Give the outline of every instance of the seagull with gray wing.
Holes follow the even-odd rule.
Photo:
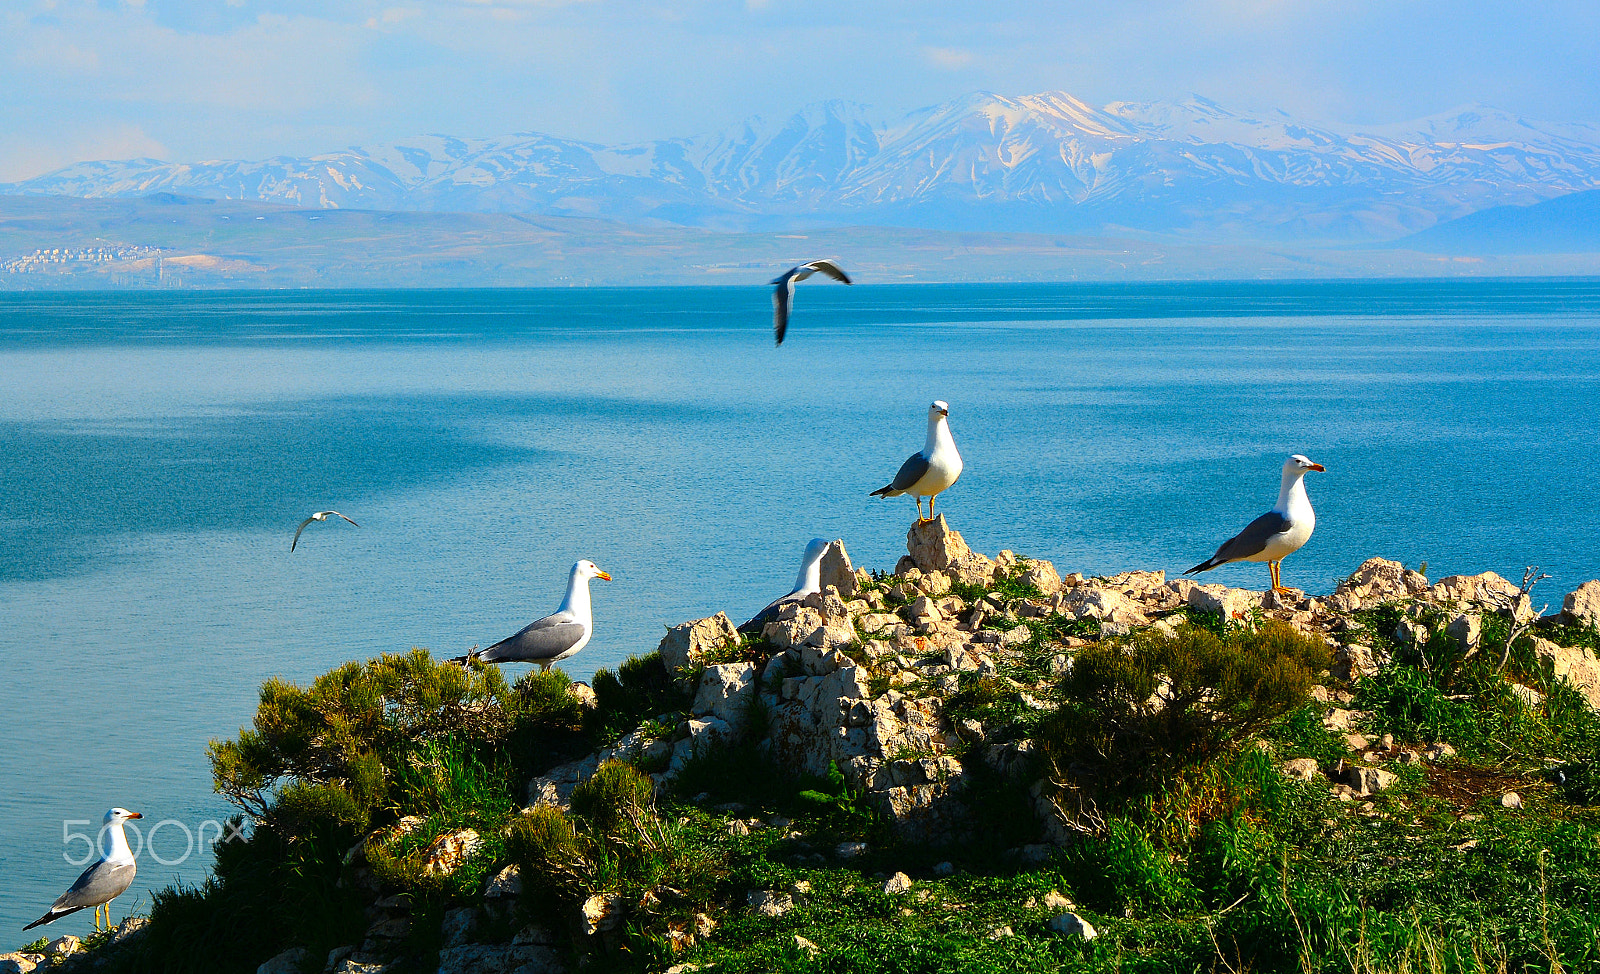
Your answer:
[[[808,544],[804,553],[801,566],[791,591],[768,604],[754,617],[739,627],[739,631],[760,634],[766,623],[776,618],[779,612],[785,605],[802,600],[821,590],[820,575],[821,561],[830,544],[825,538],[814,538]]]
[[[291,552],[295,550],[299,537],[306,527],[314,522],[324,522],[331,516],[336,516],[343,519],[354,526],[359,526],[350,518],[337,511],[330,510],[316,512],[300,523],[291,544]]]
[[[71,888],[61,895],[44,915],[23,928],[27,930],[48,923],[90,907],[95,907],[95,931],[101,931],[101,909],[105,910],[105,928],[110,929],[110,904],[113,899],[127,890],[135,878],[136,864],[123,830],[123,824],[126,820],[143,818],[141,814],[117,806],[105,812],[101,834],[106,840],[106,848],[100,859],[85,870]]]
[[[926,441],[923,449],[906,460],[891,483],[869,495],[888,497],[912,494],[917,504],[919,522],[934,519],[934,502],[936,495],[954,484],[962,472],[963,464],[955,445],[948,425],[949,407],[945,401],[933,401],[928,410]],[[928,518],[922,518],[921,497],[927,497],[929,501]]]
[[[1280,565],[1283,558],[1301,548],[1311,537],[1315,524],[1315,516],[1303,482],[1304,475],[1311,471],[1325,471],[1324,467],[1302,455],[1293,455],[1283,463],[1278,499],[1271,511],[1258,517],[1236,536],[1223,543],[1211,558],[1187,570],[1183,574],[1196,574],[1234,561],[1268,562],[1273,591],[1284,592],[1280,577]]]
[[[847,274],[832,259],[818,259],[794,267],[769,283],[775,286],[773,297],[774,309],[774,327],[775,343],[781,346],[785,337],[790,309],[796,284],[819,272],[846,285],[853,283]]]
[[[527,662],[538,664],[542,671],[583,649],[592,637],[593,627],[590,596],[588,583],[593,577],[609,581],[613,578],[589,560],[581,560],[572,567],[565,596],[556,612],[530,624],[515,634],[487,648],[453,660],[461,664],[473,659],[486,663]]]

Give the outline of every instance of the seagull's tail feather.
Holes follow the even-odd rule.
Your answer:
[[[53,909],[38,919],[27,925],[22,929],[25,931],[46,924],[50,923],[65,916],[78,912],[87,907],[76,907],[71,909],[59,910]]]
[[[1197,565],[1185,570],[1182,574],[1187,575],[1192,575],[1211,570],[1212,569],[1223,563],[1214,556]]]
[[[466,655],[450,659],[445,662],[458,664],[464,667],[468,666],[471,661],[483,659],[479,649],[476,644]]]
[[[870,493],[869,496],[880,497],[899,496],[904,491],[897,491],[892,483]]]

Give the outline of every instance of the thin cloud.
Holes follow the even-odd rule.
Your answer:
[[[936,68],[943,70],[960,70],[971,66],[974,60],[972,52],[959,48],[926,46],[922,48],[922,53],[927,62]]]

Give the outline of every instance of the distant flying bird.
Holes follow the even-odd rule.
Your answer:
[[[100,931],[101,910],[104,906],[106,930],[110,928],[110,902],[129,888],[135,878],[136,864],[123,830],[125,820],[142,818],[142,814],[115,807],[105,813],[102,832],[107,838],[107,849],[98,861],[87,868],[69,890],[62,894],[45,914],[22,929],[27,930],[56,920],[91,906],[95,908],[95,930]]]
[[[818,259],[794,267],[769,283],[775,286],[773,298],[774,308],[774,327],[775,343],[781,346],[785,337],[790,309],[796,283],[806,280],[814,274],[820,272],[833,279],[848,285],[853,283],[847,274],[831,259]]]
[[[295,550],[299,537],[306,527],[313,522],[324,522],[331,516],[336,516],[345,520],[355,526],[359,526],[353,520],[339,512],[330,510],[316,512],[302,522],[295,533],[291,546],[291,551]]]
[[[572,567],[565,596],[556,612],[530,624],[515,634],[487,648],[453,660],[459,664],[474,659],[487,663],[514,662],[535,662],[543,670],[583,649],[592,636],[593,626],[588,581],[594,577],[609,581],[613,578],[589,560],[581,560]]]
[[[808,544],[803,555],[801,567],[791,590],[768,604],[754,617],[738,628],[743,632],[759,633],[766,623],[776,618],[779,611],[784,605],[801,600],[821,590],[820,575],[820,562],[830,543],[825,538],[814,538]]]
[[[1304,475],[1311,471],[1325,471],[1324,467],[1301,455],[1293,455],[1283,463],[1278,499],[1272,510],[1255,519],[1237,535],[1222,544],[1211,558],[1187,570],[1183,574],[1197,574],[1229,562],[1242,561],[1268,561],[1273,591],[1284,591],[1280,578],[1280,563],[1283,558],[1301,548],[1311,537],[1315,524],[1315,516],[1303,482]]]
[[[912,494],[917,503],[919,522],[934,519],[934,503],[936,495],[954,484],[962,472],[963,463],[954,443],[948,424],[949,406],[943,401],[934,401],[929,407],[925,445],[921,451],[906,460],[891,483],[869,495],[890,497]],[[922,518],[921,497],[929,498],[928,518]]]

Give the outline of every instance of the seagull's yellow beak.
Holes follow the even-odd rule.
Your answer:
[[[604,571],[597,571],[596,577],[609,581],[612,581],[612,576],[608,573]]]
[[[1325,472],[1325,468],[1322,464],[1318,463],[1311,463],[1308,469],[1321,472]]]

